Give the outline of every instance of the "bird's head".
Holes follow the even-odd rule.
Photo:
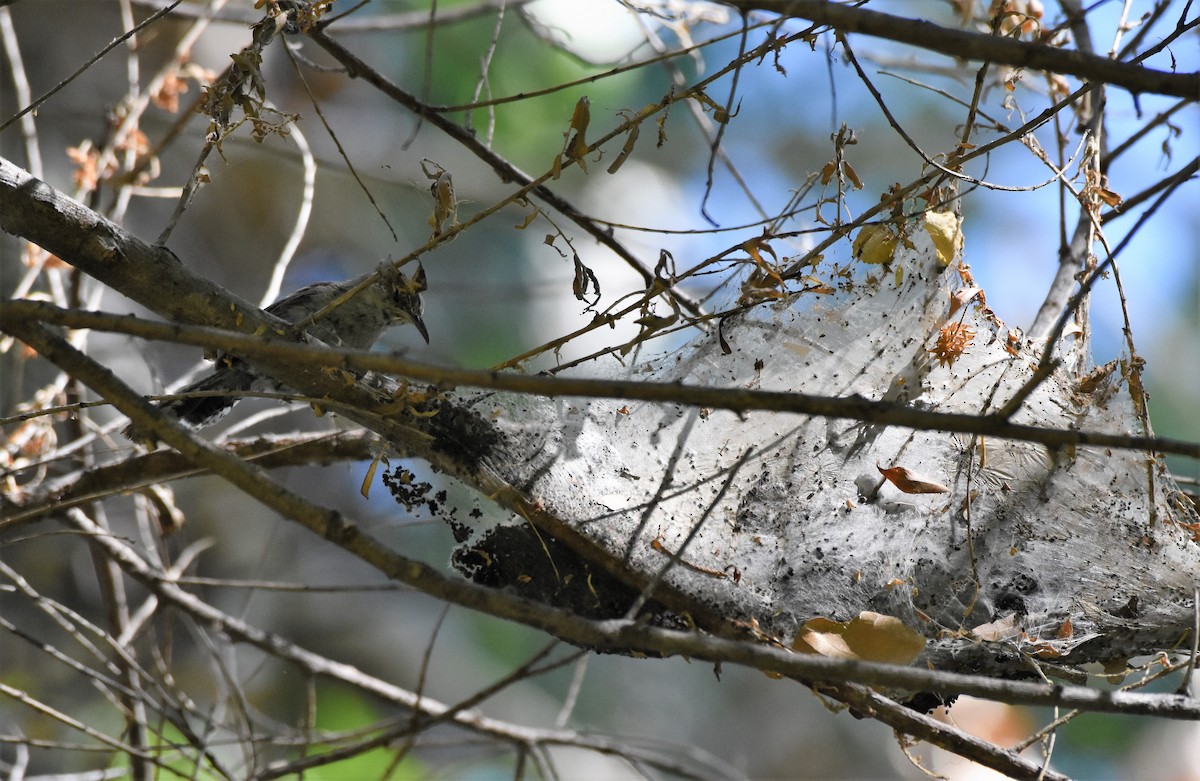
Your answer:
[[[412,323],[425,341],[429,342],[428,332],[423,320],[423,303],[421,293],[427,289],[426,277],[423,267],[419,262],[416,271],[411,278],[396,269],[388,270],[386,282],[389,288],[391,308],[389,314],[392,322],[396,324]]]

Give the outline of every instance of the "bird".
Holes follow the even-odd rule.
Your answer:
[[[389,326],[411,323],[428,344],[429,338],[423,319],[422,293],[427,289],[425,270],[419,263],[412,279],[391,266],[343,282],[318,282],[303,287],[267,306],[266,311],[294,325],[320,312],[336,301],[339,305],[304,327],[308,336],[327,345],[362,350],[369,349]],[[158,402],[156,406],[193,430],[213,425],[227,414],[245,392],[281,392],[285,388],[278,382],[263,375],[242,359],[222,354],[217,360],[220,369],[181,389],[178,398]],[[133,440],[142,439],[141,432],[132,424],[123,429],[125,436]],[[342,302],[347,293],[370,279],[370,284]],[[235,394],[227,396],[211,395],[222,390]]]

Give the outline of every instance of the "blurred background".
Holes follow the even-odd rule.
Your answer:
[[[266,50],[262,70],[270,101],[281,112],[299,114],[303,142],[273,134],[260,144],[238,132],[205,162],[208,178],[166,242],[183,262],[250,301],[261,299],[298,219],[305,174],[301,142],[317,162],[312,213],[281,288],[360,274],[427,241],[432,205],[422,160],[451,172],[462,222],[515,190],[453,141],[363,83],[327,69],[331,59],[302,37],[290,37],[306,86],[278,41]],[[761,233],[762,212],[774,215],[835,155],[832,137],[844,123],[858,138],[845,154],[865,186],[846,195],[843,220],[868,208],[890,185],[919,177],[923,163],[897,136],[828,34],[743,68],[721,146],[746,188],[718,161],[709,190],[709,140],[687,104],[673,106],[657,139],[651,122],[617,175],[604,173],[625,139],[612,141],[603,159],[567,169],[550,187],[588,214],[616,225],[613,233],[651,269],[665,249],[683,269]],[[536,177],[560,154],[576,101],[590,98],[591,141],[669,90],[677,72],[688,84],[725,66],[739,53],[739,16],[718,4],[687,4],[688,23],[630,11],[614,0],[538,0],[427,29],[428,4],[375,0],[329,29],[331,34],[396,83],[435,106],[545,90],[653,56],[655,40],[667,48],[727,36],[692,53],[526,99],[452,114],[504,158]],[[455,608],[387,584],[383,578],[210,477],[175,484],[189,522],[167,545],[210,544],[192,573],[207,578],[317,584],[311,591],[196,586],[205,598],[231,613],[408,688],[416,687],[427,647],[433,644],[424,691],[452,703],[505,675],[547,642],[539,633]],[[556,724],[576,675],[582,686],[566,726],[647,743],[698,746],[753,778],[923,778],[882,725],[827,710],[808,690],[746,670],[673,660],[590,657],[586,663],[513,686],[480,707],[488,715],[538,727]],[[422,362],[489,367],[590,323],[594,315],[570,293],[575,270],[560,228],[601,284],[600,310],[644,284],[621,260],[553,212],[522,229],[531,207],[513,204],[425,256],[427,347],[410,328],[390,331],[380,348],[407,349]],[[1145,367],[1156,434],[1200,440],[1200,211],[1186,184],[1135,237],[1119,262],[1132,332]],[[1078,209],[1049,186],[1009,192],[977,187],[964,201],[965,256],[992,309],[1011,326],[1028,326],[1057,267],[1061,233],[1073,231]],[[35,113],[42,179],[73,192],[77,167],[67,150],[104,141],[132,81],[143,83],[164,64],[195,18],[173,15],[138,35],[136,67],[120,45],[47,100]],[[947,154],[957,142],[966,110],[935,89],[969,101],[977,67],[857,35],[850,42],[899,123],[925,151]],[[5,48],[18,41],[32,95],[42,95],[80,67],[125,29],[118,0],[22,0],[6,7]],[[378,484],[365,501],[359,494],[367,463],[289,470],[278,478],[306,496],[338,509],[405,554],[445,566],[454,541],[440,519],[403,513]],[[1053,763],[1062,772],[1092,778],[1146,777],[1146,756],[1163,763],[1160,745],[1187,746],[1193,727],[1088,715],[1059,730]],[[218,694],[223,674],[241,679],[253,711],[295,725],[304,714],[308,682],[244,646],[213,654],[180,645],[172,667],[184,691]],[[88,547],[58,540],[48,521],[0,550],[0,557],[55,599],[100,610]],[[0,636],[0,681],[44,693],[66,711],[120,731],[119,714],[75,674],[7,631]],[[127,228],[150,241],[166,227],[202,146],[206,120],[195,115],[157,159],[161,169],[120,209]],[[1197,155],[1196,106],[1188,105],[1149,133],[1112,167],[1108,187],[1124,197],[1141,191]],[[141,390],[155,393],[197,364],[199,351],[94,334],[91,352]],[[395,777],[508,778],[515,764],[511,754],[447,729],[444,746],[409,757]],[[250,39],[247,23],[261,14],[244,0],[227,3],[189,51],[196,73],[219,72]],[[1018,739],[1054,714],[980,703],[956,706],[953,718],[996,739]],[[1012,92],[990,82],[981,106],[1011,129],[1044,108],[1048,92],[1041,74],[1027,73]],[[360,693],[319,684],[319,726],[349,731],[390,715]],[[1092,311],[1094,361],[1101,364],[1125,353],[1121,308],[1112,278],[1097,285]],[[1011,143],[968,172],[994,183],[1023,189],[1052,177],[1026,148]],[[1177,100],[1108,90],[1108,145],[1116,146]],[[561,778],[634,778],[636,769],[590,752],[557,751]],[[0,733],[63,739],[62,727],[11,699],[0,699]],[[871,8],[957,26],[960,6],[929,0],[887,0]],[[629,323],[614,335],[606,329],[528,364],[541,369],[635,335]],[[20,241],[0,236],[0,295],[11,296],[27,277]],[[38,635],[59,631],[10,590],[0,593],[0,615]],[[313,778],[382,777],[392,756],[383,750],[349,764],[312,771]],[[6,356],[0,394],[5,415],[40,373]],[[1107,51],[1123,11],[1120,2],[1099,2],[1087,14],[1097,49]],[[86,752],[40,750],[31,767],[48,774],[96,767]],[[1162,69],[1197,70],[1194,33],[1151,62]],[[152,107],[140,124],[152,147],[187,115]],[[37,167],[16,124],[0,133],[0,155],[31,170]],[[20,109],[9,57],[0,66],[0,122]],[[952,778],[974,778],[972,766],[915,749],[927,766]],[[449,483],[449,505],[489,515],[488,503]],[[1104,226],[1111,246],[1131,229],[1141,209]],[[114,293],[98,302],[107,311],[147,313]],[[361,181],[351,173],[313,107],[309,90]],[[718,279],[702,276],[684,287],[697,298],[711,293]],[[114,208],[111,188],[86,195],[93,209]],[[1180,752],[1178,778],[1200,777],[1200,765]],[[727,74],[706,93],[724,104],[732,84]],[[1064,113],[1058,126],[1072,151],[1080,137]],[[786,255],[800,255],[823,237],[795,238]],[[134,3],[126,11],[141,21],[162,3]],[[306,408],[273,425],[314,425]],[[201,91],[193,79],[178,99],[185,112]],[[1172,461],[1180,476],[1200,477],[1196,462]],[[180,625],[173,629],[203,647],[201,628]],[[1060,24],[1062,10],[1047,1],[1044,25]],[[820,227],[809,208],[789,228]],[[1055,150],[1053,124],[1038,132],[1044,149]],[[476,4],[439,2],[439,15]],[[413,462],[419,479],[441,480]],[[792,20],[777,35],[804,29]]]

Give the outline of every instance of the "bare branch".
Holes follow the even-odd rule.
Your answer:
[[[1059,73],[1127,89],[1136,93],[1153,93],[1200,100],[1200,74],[1189,73],[1181,74],[1164,72],[1099,56],[1011,38],[951,29],[927,21],[907,18],[871,10],[864,7],[817,0],[731,0],[727,3],[746,13],[758,10],[805,19],[832,27],[843,33],[858,33],[908,44],[955,58],[982,61]],[[1183,26],[1183,32],[1200,23],[1199,17]]]

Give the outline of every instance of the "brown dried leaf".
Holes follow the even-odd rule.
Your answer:
[[[981,288],[974,286],[957,289],[950,295],[951,301],[948,317],[952,317],[957,311],[968,303],[982,292]]]
[[[172,534],[181,529],[185,522],[186,517],[176,504],[174,493],[170,486],[163,484],[152,484],[142,489],[140,493],[146,500],[146,507],[153,520],[157,522],[161,534],[165,536]]]
[[[756,268],[741,285],[741,294],[738,300],[739,305],[747,305],[766,300],[778,300],[783,298],[786,293],[784,282],[777,273]]]
[[[989,641],[998,641],[1015,637],[1021,633],[1018,621],[1017,614],[1013,613],[1002,618],[976,627],[971,630],[971,634],[981,639]]]
[[[949,493],[950,489],[946,486],[905,467],[897,466],[886,468],[880,467],[877,463],[877,468],[886,479],[904,493],[915,494]]]
[[[1119,207],[1123,202],[1123,198],[1115,192],[1106,188],[1098,187],[1095,191],[1095,195],[1108,206],[1114,208]]]
[[[565,144],[561,154],[556,158],[552,168],[553,178],[557,179],[561,173],[564,160],[576,162],[585,173],[587,171],[585,157],[588,150],[588,144],[586,140],[586,134],[590,121],[590,99],[586,96],[582,96],[575,105],[568,129],[564,134]]]
[[[622,149],[615,160],[607,169],[607,173],[611,174],[615,174],[632,153],[636,144],[640,131],[640,125],[635,124],[631,126]]]
[[[529,226],[536,218],[540,214],[540,210],[534,208],[522,221],[522,222],[514,226],[517,230],[523,230],[529,227]]]
[[[862,189],[864,185],[854,169],[848,162],[843,162],[843,169],[846,176],[854,187],[856,189]]]
[[[974,328],[958,323],[950,323],[940,329],[937,341],[934,346],[928,351],[934,355],[942,366],[952,365],[955,360],[960,357],[971,344],[975,334]]]
[[[435,237],[440,236],[448,225],[451,227],[457,224],[457,203],[450,173],[439,165],[428,160],[423,160],[421,164],[426,177],[431,181],[430,190],[434,200],[434,210],[427,222],[430,226]]]
[[[821,616],[807,621],[793,642],[793,650],[805,653],[814,653],[834,658],[857,659],[874,662],[905,665],[916,659],[925,647],[925,638],[895,617],[864,610],[858,617],[847,622],[837,622]]]

